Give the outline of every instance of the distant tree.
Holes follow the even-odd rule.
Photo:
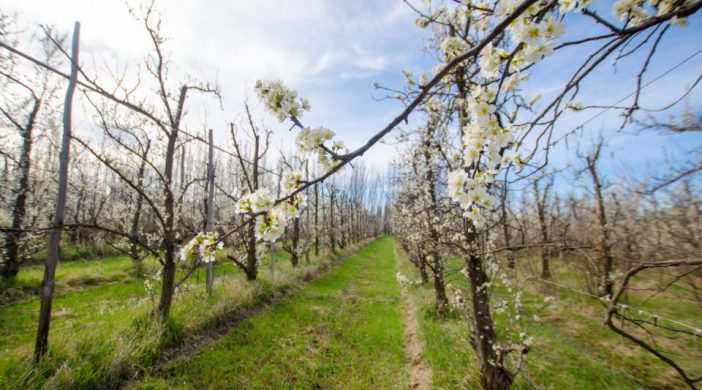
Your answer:
[[[0,264],[0,277],[7,279],[15,278],[24,260],[36,245],[30,228],[35,225],[27,219],[29,213],[37,211],[32,209],[41,198],[31,193],[41,190],[36,181],[49,179],[47,174],[36,169],[34,156],[37,138],[41,135],[49,135],[53,124],[51,117],[55,114],[56,94],[60,85],[59,80],[46,69],[39,66],[28,66],[18,63],[14,57],[2,55],[0,59],[0,89],[2,96],[0,107],[0,126],[3,130],[2,135],[6,137],[4,145],[18,145],[14,150],[3,149],[2,155],[5,159],[6,179],[3,196],[7,201],[9,228],[5,233],[2,260]],[[6,43],[16,48],[19,44],[14,18],[0,14],[0,35]],[[39,40],[42,52],[41,60],[54,66],[61,65],[61,52],[54,46],[49,38],[44,37]],[[43,216],[40,221],[47,221],[49,217]],[[48,27],[44,29],[49,33],[53,31]]]

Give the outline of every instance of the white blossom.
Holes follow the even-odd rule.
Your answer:
[[[286,119],[300,118],[303,111],[309,111],[311,107],[308,100],[302,98],[298,98],[296,91],[288,89],[281,81],[266,81],[258,80],[255,85],[255,89],[260,99],[265,105],[266,109],[272,113],[282,122]]]
[[[217,242],[217,235],[212,232],[205,233],[201,232],[189,242],[180,248],[180,253],[179,260],[183,262],[198,255],[200,261],[207,263],[214,262],[216,251],[223,249],[223,242]]]

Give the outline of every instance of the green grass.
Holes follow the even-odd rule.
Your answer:
[[[403,346],[399,290],[394,279],[393,239],[386,237],[374,242],[328,273],[288,297],[269,311],[248,319],[223,338],[189,360],[176,363],[167,369],[166,379],[152,377],[135,388],[245,388],[249,389],[268,388],[282,389],[315,388],[383,389],[406,388],[405,360]]]
[[[133,275],[131,259],[121,256],[89,260],[78,260],[59,264],[57,269],[55,293],[52,308],[52,334],[59,335],[85,332],[86,327],[92,333],[100,333],[101,328],[125,325],[151,308],[152,304],[144,287],[144,278]],[[33,346],[38,317],[39,303],[37,294],[27,294],[20,300],[0,306],[0,351],[5,351],[0,359],[0,368],[4,360],[15,355],[26,355]],[[32,266],[22,269],[15,281],[16,286],[23,286],[27,289],[38,292],[43,278],[43,266]],[[235,265],[220,256],[214,266],[215,279],[218,283],[238,277],[239,272]],[[185,288],[204,290],[204,270],[198,270],[187,282]],[[157,266],[155,260],[147,257],[144,269],[147,274],[153,274]],[[277,256],[280,262],[276,267],[280,273],[288,271],[285,263],[290,258],[282,254]],[[219,296],[220,292],[216,290],[214,295]],[[204,299],[197,294],[193,294],[199,299]]]
[[[36,367],[29,363],[35,334],[38,309],[37,290],[44,272],[41,266],[24,267],[12,287],[25,294],[0,306],[0,388],[116,388],[137,374],[150,372],[166,348],[177,347],[212,329],[272,300],[277,294],[294,289],[356,250],[355,246],[333,256],[325,255],[292,269],[287,252],[277,251],[274,278],[268,274],[268,260],[262,261],[258,281],[248,283],[235,266],[220,256],[215,264],[215,288],[211,298],[204,292],[204,269],[194,275],[175,297],[170,321],[164,324],[150,320],[154,303],[143,288],[143,279],[133,274],[130,259],[121,256],[63,262],[59,265],[48,356]],[[162,377],[148,377],[134,388],[407,388],[399,291],[394,279],[393,240],[388,237],[377,240],[321,277],[266,310],[242,322],[228,334],[188,360],[172,361]],[[572,291],[535,280],[525,281],[525,273],[536,274],[538,259],[520,259],[518,276],[523,292],[522,323],[534,342],[513,388],[525,389],[652,389],[685,388],[672,370],[645,351],[614,334],[602,324],[602,303]],[[436,320],[433,310],[434,294],[431,284],[408,287],[411,302],[420,308],[419,324],[425,359],[433,369],[433,388],[472,389],[480,387],[476,361],[469,343],[468,327],[464,315],[455,311],[446,322]],[[651,297],[643,292],[631,292],[626,299],[627,304],[696,326],[702,325],[702,314],[691,300],[691,289],[675,285],[667,292]],[[702,372],[702,361],[681,357],[702,355],[702,339],[684,336],[662,342],[692,373]],[[577,262],[552,260],[554,281],[584,290]],[[465,290],[468,281],[457,271],[462,263],[451,258],[446,281]],[[399,269],[411,279],[418,280],[418,274],[399,249]],[[645,275],[635,281],[636,288],[661,284],[661,274]],[[503,340],[511,334],[505,329],[506,314],[495,314],[498,333]],[[497,284],[493,291],[493,299],[510,298],[503,287]],[[556,303],[543,309],[544,295],[556,296]],[[155,270],[154,260],[146,260],[147,275]],[[542,318],[536,322],[530,318],[535,314]]]
[[[129,259],[122,257],[61,263],[58,268],[56,294],[54,299],[49,351],[39,366],[29,363],[35,335],[39,303],[35,296],[0,307],[0,388],[71,388],[118,387],[129,377],[153,364],[167,347],[177,346],[190,336],[200,333],[227,321],[241,311],[270,301],[274,294],[290,289],[358,248],[354,245],[333,255],[326,254],[292,269],[287,253],[277,252],[274,278],[268,274],[267,259],[262,263],[258,281],[248,282],[233,264],[220,257],[215,264],[215,282],[213,295],[209,298],[204,290],[204,269],[193,275],[174,298],[170,321],[164,325],[150,319],[154,303],[145,291],[142,278],[131,275]],[[18,279],[24,283],[36,283],[42,267],[28,267],[21,271]],[[147,260],[147,272],[153,273],[155,265],[149,265]],[[80,282],[95,279],[95,283]]]
[[[644,309],[662,316],[678,320],[690,325],[702,328],[702,308],[697,303],[698,298],[695,294],[694,289],[680,281],[673,284],[664,292],[656,292],[677,276],[669,270],[663,269],[651,269],[639,273],[630,283],[630,287],[621,301],[633,307]],[[587,291],[587,286],[583,282],[581,265],[582,259],[566,258],[563,262],[554,257],[551,261],[551,268],[553,279],[559,283],[575,289]],[[527,269],[530,274],[539,275],[540,258],[533,256],[519,259],[520,271]],[[559,289],[563,293],[580,302],[587,302],[591,299],[575,292]],[[695,275],[687,278],[694,279]],[[700,280],[696,280],[697,286]]]
[[[582,389],[609,389],[686,388],[671,369],[652,355],[618,336],[602,324],[603,308],[599,302],[568,290],[547,285],[536,280],[524,284],[522,301],[524,305],[522,314],[526,331],[534,340],[531,350],[526,356],[526,364],[514,384],[513,388]],[[433,384],[434,388],[469,389],[479,388],[480,384],[477,362],[469,343],[468,324],[463,315],[455,315],[445,322],[438,321],[432,314],[434,295],[431,283],[408,288],[414,304],[423,309],[424,314],[420,319],[420,336],[423,341],[425,358],[433,368]],[[677,302],[667,306],[664,312],[673,317],[699,321],[702,316],[694,304]],[[698,356],[702,351],[702,341],[694,341],[692,337],[683,337],[669,342],[679,351],[685,351],[686,356]],[[575,271],[555,260],[552,264],[555,280],[576,287]],[[401,271],[412,280],[419,280],[418,273],[399,249]],[[656,311],[672,299],[664,294],[647,303],[646,310]],[[453,273],[446,278],[453,286],[467,287],[467,280],[459,274]],[[505,316],[494,314],[498,333],[503,340],[506,336]],[[698,372],[702,371],[702,362],[689,359],[683,363]],[[557,297],[554,305],[542,309],[545,294]],[[507,297],[505,290],[498,285],[493,291],[493,299]],[[450,260],[448,270],[462,267],[458,261]],[[542,318],[537,322],[530,319],[535,313]]]
[[[94,286],[111,282],[123,283],[132,280],[132,264],[128,257],[122,256],[111,256],[103,258],[86,260],[78,260],[67,262],[61,262],[57,268],[55,279],[55,290],[57,295],[74,292],[87,286]],[[0,305],[3,305],[36,297],[40,293],[44,270],[44,265],[31,265],[22,268],[16,278],[0,286]]]
[[[106,247],[82,246],[78,246],[70,242],[70,240],[63,238],[60,248],[60,260],[69,262],[74,260],[93,259],[108,256],[114,256],[120,253],[117,249]],[[48,253],[48,248],[43,248],[32,255],[29,263],[40,264],[44,263]]]

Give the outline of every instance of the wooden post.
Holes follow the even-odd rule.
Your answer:
[[[209,147],[208,170],[208,190],[207,213],[206,231],[211,234],[214,230],[213,222],[214,214],[214,174],[213,151],[213,130],[209,128]],[[212,294],[213,286],[213,268],[214,262],[207,262],[206,285],[206,292],[210,295]]]
[[[309,263],[310,247],[311,242],[310,219],[310,208],[309,187],[305,190],[307,199],[306,214],[306,246],[305,259],[306,263]],[[306,160],[305,166],[306,176],[306,181],[309,182],[309,160]]]
[[[274,274],[274,269],[275,249],[275,242],[271,242],[270,247],[269,271],[271,278],[273,278]],[[280,191],[282,176],[282,166],[280,166],[278,172],[278,176],[277,193],[276,198],[277,200],[280,196]]]
[[[326,228],[327,222],[327,213],[325,212],[324,193],[324,188],[323,186],[321,187],[322,195],[321,193],[322,199],[322,221],[321,223],[322,229]],[[321,243],[321,247],[324,248],[326,241],[327,240],[326,235],[320,237]]]
[[[38,328],[33,361],[38,362],[46,351],[48,346],[48,338],[51,315],[51,309],[54,287],[55,272],[59,259],[59,248],[64,219],[65,208],[67,193],[69,158],[70,154],[71,118],[73,94],[77,83],[79,54],[79,40],[80,22],[75,22],[72,44],[71,61],[71,71],[68,88],[66,93],[63,117],[63,130],[62,143],[60,155],[59,182],[56,207],[49,243],[42,288]]]
[[[330,221],[329,228],[330,242],[331,252],[336,254],[336,240],[335,233],[334,216],[334,212],[335,190],[333,183],[330,190],[330,213],[329,217]]]

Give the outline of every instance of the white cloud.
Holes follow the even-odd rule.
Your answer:
[[[293,135],[287,132],[288,127],[267,116],[253,97],[252,85],[259,78],[279,79],[312,99],[313,110],[322,109],[330,112],[315,112],[310,118],[323,118],[324,123],[313,123],[336,129],[351,148],[357,146],[381,127],[391,115],[374,107],[379,104],[373,100],[370,78],[399,73],[399,69],[413,66],[410,59],[422,45],[419,33],[414,31],[411,11],[401,1],[369,2],[342,2],[330,0],[273,0],[239,1],[212,0],[206,1],[170,0],[158,2],[157,7],[163,17],[164,34],[170,37],[165,48],[173,62],[172,74],[179,79],[188,74],[199,79],[219,82],[225,99],[224,112],[220,111],[214,102],[195,97],[189,101],[189,117],[194,128],[200,128],[200,118],[206,113],[210,127],[215,128],[221,138],[226,137],[226,123],[241,116],[243,100],[247,98],[254,108],[258,120],[265,119],[280,139],[273,142],[289,143]],[[41,23],[52,24],[68,34],[74,20],[81,20],[81,61],[86,68],[104,62],[111,67],[138,64],[151,46],[143,26],[131,18],[120,0],[76,0],[59,2],[54,0],[9,0],[9,11],[16,10],[26,25]],[[373,154],[383,161],[388,160],[386,152]],[[349,138],[348,128],[355,129]]]

